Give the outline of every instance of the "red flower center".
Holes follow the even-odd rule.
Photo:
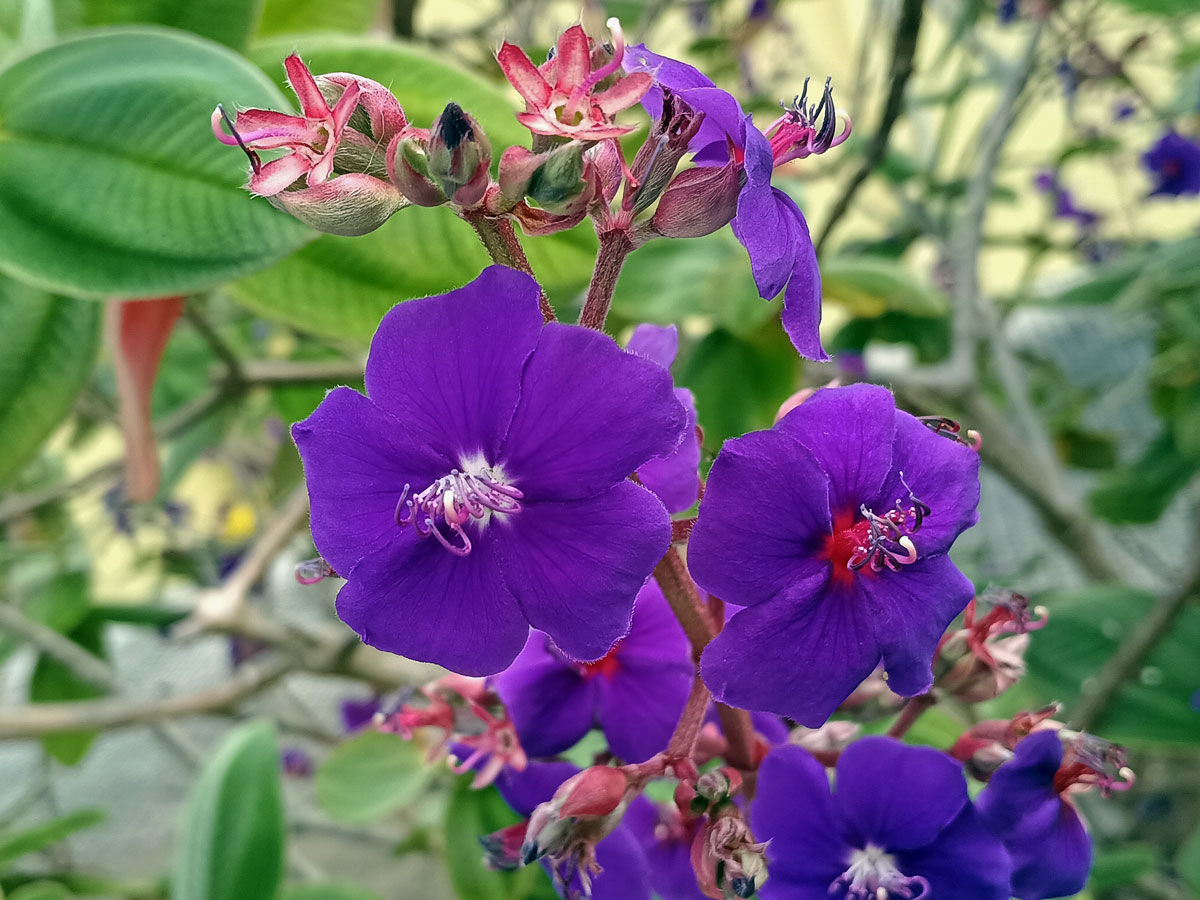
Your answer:
[[[608,652],[605,656],[592,662],[579,664],[581,672],[586,681],[597,676],[601,676],[611,680],[619,670],[618,650],[622,642],[618,641]]]
[[[869,539],[869,523],[864,519],[855,520],[856,516],[851,511],[833,516],[833,532],[826,537],[822,555],[832,563],[832,578],[841,583],[848,583],[855,573],[850,567],[851,560],[859,554]]]

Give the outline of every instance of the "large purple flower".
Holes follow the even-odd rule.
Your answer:
[[[697,501],[699,494],[699,468],[701,451],[697,428],[697,415],[693,393],[686,388],[675,388],[675,395],[685,409],[687,416],[683,439],[675,450],[667,456],[650,460],[636,471],[641,483],[658,496],[669,512],[674,513],[688,509]],[[678,336],[676,327],[641,324],[636,327],[626,347],[628,351],[648,359],[668,370],[678,353]]]
[[[658,804],[640,796],[630,806],[624,817],[623,826],[633,834],[646,857],[649,867],[650,884],[655,894],[662,900],[705,900],[706,895],[700,890],[691,858],[691,847],[704,822],[703,818],[684,819],[674,804]]]
[[[995,772],[978,801],[978,807],[987,822],[1003,840],[1013,860],[1013,893],[1022,900],[1072,896],[1081,890],[1086,883],[1092,857],[1091,840],[1077,812],[1063,792],[1071,780],[1069,771],[1063,771],[1063,744],[1057,732],[1045,731],[1028,736],[1017,745],[1014,757]]]
[[[651,579],[638,594],[630,630],[600,661],[579,664],[564,655],[547,635],[535,631],[512,666],[496,678],[495,686],[513,721],[525,752],[532,757],[552,756],[573,747],[595,724],[602,729],[613,752],[627,762],[642,762],[665,748],[687,700],[694,675],[688,641],[657,584]]]
[[[649,866],[636,835],[623,822],[596,845],[596,860],[604,870],[593,879],[590,891],[591,900],[650,900],[651,892]],[[551,762],[531,762],[521,771],[505,768],[495,782],[496,787],[509,806],[520,815],[528,817],[538,805],[550,799],[561,784],[581,770],[568,762],[555,761]],[[573,900],[586,894],[578,873],[560,873],[566,875],[563,884],[556,884],[560,894]],[[543,865],[550,871],[550,863],[543,857]]]
[[[836,119],[828,85],[819,103],[808,107],[805,96],[767,129],[769,136],[758,129],[733,97],[692,66],[651,52],[641,44],[627,50],[625,69],[652,73],[656,81],[642,103],[653,118],[661,116],[665,89],[705,117],[691,145],[697,165],[737,165],[741,171],[742,186],[731,228],[748,252],[759,295],[770,300],[784,290],[782,324],[799,353],[811,359],[829,359],[821,345],[818,329],[821,317],[821,286],[816,254],[804,216],[793,199],[770,183],[775,166],[829,149],[849,134],[835,135]]]
[[[1152,173],[1156,182],[1150,195],[1171,195],[1200,194],[1200,145],[1174,131],[1167,131],[1143,156],[1143,164]]]
[[[770,877],[759,892],[764,900],[864,900],[877,897],[940,900],[1008,900],[1010,863],[1002,843],[989,831],[969,801],[960,763],[931,748],[907,746],[890,738],[870,737],[855,742],[842,753],[837,764],[836,792],[832,794],[825,769],[803,749],[793,746],[780,747],[767,756],[759,773],[758,792],[751,808],[755,839],[769,841],[767,852]]]
[[[575,326],[541,323],[536,282],[522,273],[494,265],[467,286],[441,296],[404,302],[387,313],[374,337],[365,373],[367,397],[345,386],[331,391],[309,418],[292,427],[308,481],[313,539],[322,556],[347,580],[337,599],[338,615],[373,646],[469,675],[488,675],[506,668],[525,644],[530,626],[546,631],[571,659],[597,660],[629,629],[635,595],[670,542],[669,516],[655,495],[625,478],[648,460],[668,454],[678,445],[686,420],[666,370],[620,348],[603,334]]]
[[[881,387],[865,384],[820,390],[768,430],[727,441],[713,465],[689,544],[688,565],[695,580],[703,589],[745,609],[738,611],[704,653],[701,672],[716,698],[734,706],[782,714],[815,728],[883,661],[892,691],[909,696],[925,692],[932,684],[931,663],[940,636],[973,596],[973,585],[945,555],[958,534],[977,520],[979,456],[970,448],[936,433],[916,418],[895,408],[892,393]]]

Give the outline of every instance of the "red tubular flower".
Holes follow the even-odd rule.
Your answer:
[[[645,73],[622,75],[621,68],[625,47],[619,21],[613,17],[606,22],[613,35],[613,55],[596,66],[594,43],[579,26],[573,26],[560,36],[555,53],[542,66],[535,66],[522,49],[506,41],[496,56],[506,77],[525,101],[526,111],[517,115],[518,120],[536,135],[596,141],[619,137],[634,129],[615,125],[615,114],[639,102],[652,85],[651,76]],[[596,93],[596,88],[611,76],[617,76],[616,83]]]

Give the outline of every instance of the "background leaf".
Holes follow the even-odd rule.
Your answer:
[[[425,785],[429,772],[417,748],[397,735],[374,731],[366,731],[337,747],[317,771],[315,785],[318,801],[331,816],[345,821],[360,822],[379,818],[411,801]]]
[[[96,809],[80,809],[35,827],[14,833],[0,832],[0,866],[27,854],[41,851],[62,840],[76,832],[94,826],[105,819],[103,811]]]
[[[252,36],[262,5],[262,0],[119,0],[55,0],[54,5],[56,24],[60,31],[93,26],[132,24],[156,24],[188,31],[236,49],[244,49]]]
[[[519,818],[507,805],[496,790],[490,787],[480,790],[472,790],[470,774],[456,780],[449,799],[444,822],[445,858],[452,885],[459,900],[520,900],[530,896],[547,877],[539,865],[532,865],[508,872],[489,870],[483,864],[478,838],[517,822]]]
[[[172,879],[171,900],[273,900],[282,877],[285,835],[279,776],[279,756],[273,724],[266,721],[250,722],[231,732],[201,772],[187,808]]]
[[[92,684],[79,678],[74,672],[56,659],[46,654],[40,654],[30,679],[29,698],[31,703],[67,702],[91,699],[102,696],[106,693]],[[96,736],[94,730],[44,735],[41,742],[47,753],[65,765],[75,765],[83,759]],[[93,655],[103,659],[107,657],[103,641],[103,620],[88,618],[67,634],[70,639]]]
[[[66,416],[92,370],[98,348],[102,307],[98,304],[48,294],[0,276],[0,332],[5,338],[4,352],[0,356],[0,435],[0,487],[36,454],[42,443]]]
[[[261,73],[227,49],[197,37],[166,29],[93,31],[23,59],[0,74],[0,268],[21,279],[51,289],[91,296],[150,297],[195,291],[263,267],[309,240],[315,233],[262,200],[253,201],[241,187],[246,177],[246,158],[236,149],[222,145],[211,136],[209,118],[216,103],[287,108],[282,96]]]
[[[1067,718],[1086,680],[1097,673],[1116,650],[1121,639],[1141,619],[1155,598],[1149,594],[1126,587],[1098,585],[1089,588],[1037,596],[1037,602],[1046,605],[1051,613],[1047,627],[1034,633],[1027,658],[1030,678],[1048,696],[1065,702]],[[1128,744],[1200,744],[1200,714],[1190,707],[1189,699],[1196,690],[1195,648],[1200,645],[1200,607],[1185,608],[1170,631],[1156,646],[1138,674],[1122,688],[1105,716],[1092,729],[1112,741]]]
[[[332,31],[352,33],[360,33],[367,30],[379,11],[380,0],[265,0],[258,28],[259,36],[268,36],[306,32],[325,32]]]
[[[330,882],[326,883],[299,884],[286,885],[282,891],[280,900],[382,900],[378,894],[356,885]]]

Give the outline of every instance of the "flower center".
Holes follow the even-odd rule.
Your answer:
[[[907,498],[898,500],[893,508],[880,515],[862,505],[857,514],[835,515],[832,534],[826,539],[824,553],[833,565],[833,577],[840,580],[848,580],[852,573],[865,569],[877,573],[884,570],[899,571],[902,566],[916,562],[920,557],[911,536],[919,531],[925,518],[931,514],[931,509],[909,490]]]
[[[599,676],[608,679],[612,679],[619,669],[618,650],[622,642],[618,641],[602,658],[589,663],[579,663],[580,671],[586,681]]]
[[[481,527],[486,525],[492,513],[514,513],[520,511],[523,492],[504,482],[502,473],[485,465],[471,466],[477,471],[453,470],[409,499],[410,484],[406,484],[396,506],[395,522],[402,527],[411,526],[420,537],[434,537],[445,549],[458,556],[467,556],[472,548],[471,541],[463,526],[473,518],[479,521]]]
[[[868,844],[865,849],[852,851],[846,871],[829,885],[829,895],[855,900],[919,900],[926,897],[930,888],[928,881],[920,876],[909,877],[900,872],[895,863],[895,858],[874,845]]]

